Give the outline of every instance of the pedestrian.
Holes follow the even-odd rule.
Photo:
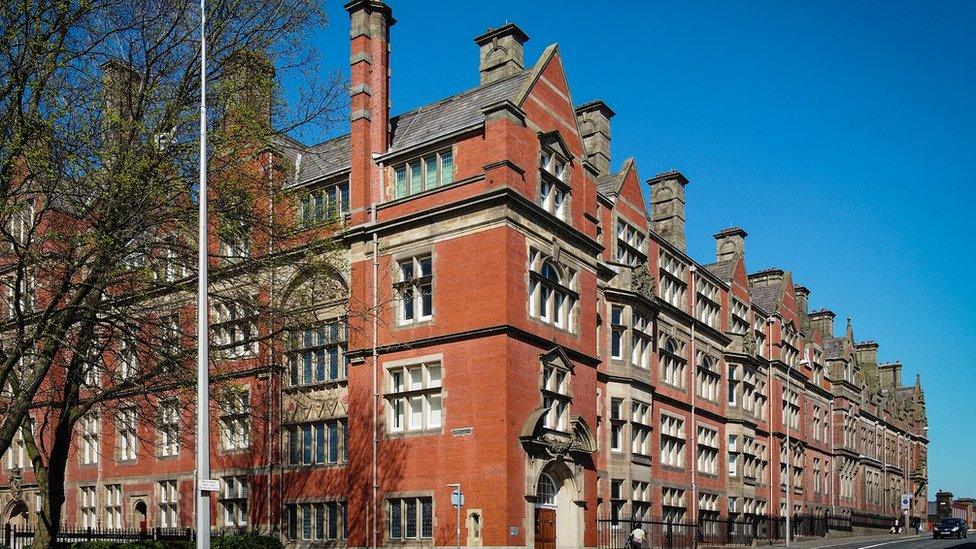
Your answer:
[[[646,538],[645,532],[642,528],[642,524],[640,522],[636,522],[634,527],[628,539],[628,545],[629,549],[642,549]]]

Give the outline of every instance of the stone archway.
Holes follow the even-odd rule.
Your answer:
[[[10,502],[4,515],[4,520],[6,524],[19,527],[24,526],[28,526],[30,522],[29,509],[25,502],[19,499]]]
[[[141,531],[147,531],[148,527],[148,511],[147,504],[142,499],[135,501],[134,508],[135,513],[133,514],[135,522],[135,526]]]
[[[583,547],[584,517],[584,505],[581,496],[577,467],[560,459],[546,461],[535,461],[535,474],[531,473],[529,488],[526,495],[526,540],[527,546],[543,549],[575,549]]]

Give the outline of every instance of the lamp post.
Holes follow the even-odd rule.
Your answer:
[[[209,480],[210,473],[209,416],[209,321],[207,300],[208,284],[207,165],[207,154],[206,69],[206,23],[205,0],[200,0],[201,73],[200,111],[199,208],[197,316],[197,410],[196,451],[196,549],[210,549],[210,486],[202,487],[202,481]]]

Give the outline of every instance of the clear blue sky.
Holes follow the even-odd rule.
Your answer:
[[[395,114],[477,85],[478,50],[472,39],[490,27],[516,21],[531,38],[526,47],[527,64],[534,63],[546,45],[558,41],[568,71],[573,99],[578,104],[599,97],[614,109],[612,149],[614,168],[633,155],[643,178],[674,167],[688,176],[687,203],[689,253],[705,264],[715,256],[712,234],[731,224],[747,229],[747,260],[750,270],[776,266],[791,270],[796,281],[812,289],[811,306],[837,312],[837,330],[852,316],[856,338],[878,340],[882,361],[902,360],[906,384],[922,374],[930,422],[930,499],[938,488],[976,498],[976,327],[976,253],[973,204],[976,197],[976,2],[734,2],[660,3],[495,1],[491,2],[390,2],[398,22],[392,32],[392,101]],[[339,1],[329,4],[330,26],[313,38],[325,68],[348,71],[348,18]]]

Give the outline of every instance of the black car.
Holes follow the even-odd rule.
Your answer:
[[[937,539],[945,537],[951,537],[962,538],[967,537],[967,527],[965,521],[959,518],[943,518],[937,523],[933,529],[933,538]]]

